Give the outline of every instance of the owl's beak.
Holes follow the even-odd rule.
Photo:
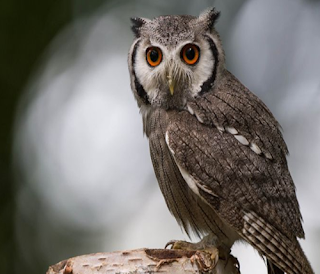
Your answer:
[[[174,93],[175,82],[174,79],[173,79],[171,74],[170,74],[168,75],[167,76],[168,83],[169,87],[170,93],[172,96]]]

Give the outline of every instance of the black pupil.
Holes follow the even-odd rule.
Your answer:
[[[187,49],[186,48],[185,55],[189,60],[193,60],[195,57],[195,53],[196,55],[194,48],[190,47]]]
[[[159,54],[157,50],[153,49],[154,50],[151,50],[150,54],[150,58],[152,62],[157,62],[159,57]]]

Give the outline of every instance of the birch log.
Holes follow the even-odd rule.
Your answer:
[[[121,251],[106,253],[97,253],[79,256],[68,259],[49,267],[47,274],[105,274],[116,273],[120,274],[167,273],[173,273],[177,274],[188,273],[232,274],[240,274],[239,266],[237,260],[231,254],[227,260],[218,257],[218,251],[214,252],[181,250],[165,249],[138,249],[136,250]]]

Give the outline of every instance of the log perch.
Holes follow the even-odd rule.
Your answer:
[[[224,260],[218,256],[218,251],[209,253],[201,250],[195,251],[167,249],[146,249],[141,249],[103,253],[97,253],[84,255],[71,258],[60,262],[52,266],[50,266],[46,274],[103,274],[116,273],[120,274],[167,273],[174,273],[178,274],[187,273],[234,274],[240,274],[238,260],[231,255],[228,260]]]

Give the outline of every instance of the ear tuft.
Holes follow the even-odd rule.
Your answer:
[[[209,9],[200,14],[199,19],[204,22],[207,26],[207,27],[211,31],[214,26],[217,20],[220,16],[220,12],[215,9],[216,8],[213,8]]]
[[[135,18],[131,18],[131,20],[132,24],[133,24],[131,28],[133,32],[137,38],[140,37],[140,30],[142,26],[146,23],[146,20],[142,18],[136,17]]]

